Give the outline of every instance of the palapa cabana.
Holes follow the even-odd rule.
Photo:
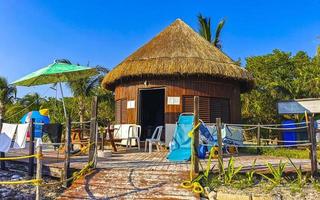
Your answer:
[[[107,74],[102,83],[104,88],[114,91],[116,104],[116,124],[121,125],[121,131],[123,135],[127,135],[128,124],[140,124],[142,127],[142,140],[150,136],[156,125],[164,125],[165,129],[165,137],[166,145],[171,140],[177,117],[181,112],[193,112],[193,96],[200,96],[200,117],[204,122],[213,123],[217,117],[221,117],[223,122],[228,122],[235,123],[239,122],[241,117],[240,98],[240,93],[245,92],[251,89],[254,83],[252,75],[236,64],[226,55],[203,38],[190,27],[181,20],[178,19],[150,41],[128,57]]]

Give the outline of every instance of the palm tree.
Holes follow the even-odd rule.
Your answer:
[[[215,32],[215,36],[214,38],[212,37],[211,24],[211,19],[207,17],[203,17],[200,13],[198,16],[199,30],[198,29],[199,34],[203,37],[209,42],[211,43],[216,47],[220,49],[222,48],[220,37],[220,35],[225,23],[225,19],[224,19],[219,22]]]
[[[97,88],[100,84],[105,74],[109,72],[109,70],[105,68],[100,66],[95,67],[99,73],[98,75],[91,77],[89,77],[70,82],[67,83],[74,97],[77,99],[79,107],[79,119],[80,123],[84,122],[85,110],[85,99],[90,96],[96,95],[96,91],[95,88]],[[62,59],[57,61],[71,64],[70,60],[64,59]]]
[[[29,110],[38,110],[42,107],[41,106],[45,101],[45,99],[41,97],[38,93],[31,93],[26,95],[20,99],[19,100],[20,104],[26,108],[29,108]]]
[[[6,107],[6,104],[10,103],[14,103],[13,102],[16,96],[16,88],[8,83],[5,77],[0,77],[0,119],[3,119]]]

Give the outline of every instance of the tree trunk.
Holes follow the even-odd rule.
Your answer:
[[[3,102],[1,100],[0,102],[0,119],[4,119],[5,107]]]
[[[82,124],[84,121],[84,110],[85,112],[83,97],[79,97],[79,113],[80,127],[82,130],[84,127],[84,125]]]

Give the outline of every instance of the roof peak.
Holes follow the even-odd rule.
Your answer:
[[[140,78],[144,78],[152,76],[171,76],[179,74],[182,76],[199,75],[214,77],[220,77],[239,80],[246,82],[252,81],[252,76],[244,69],[235,64],[230,58],[202,37],[192,28],[179,18],[172,23],[153,38],[128,57],[107,74],[102,84],[106,87],[114,86],[123,79]]]

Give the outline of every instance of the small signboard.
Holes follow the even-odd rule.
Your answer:
[[[180,105],[180,97],[172,97],[168,96],[167,104],[170,105]]]
[[[279,114],[304,114],[305,112],[310,113],[320,113],[320,99],[299,99],[295,100],[278,102],[277,108]]]
[[[135,108],[135,101],[134,100],[130,100],[128,101],[127,102],[127,109],[131,109]]]

